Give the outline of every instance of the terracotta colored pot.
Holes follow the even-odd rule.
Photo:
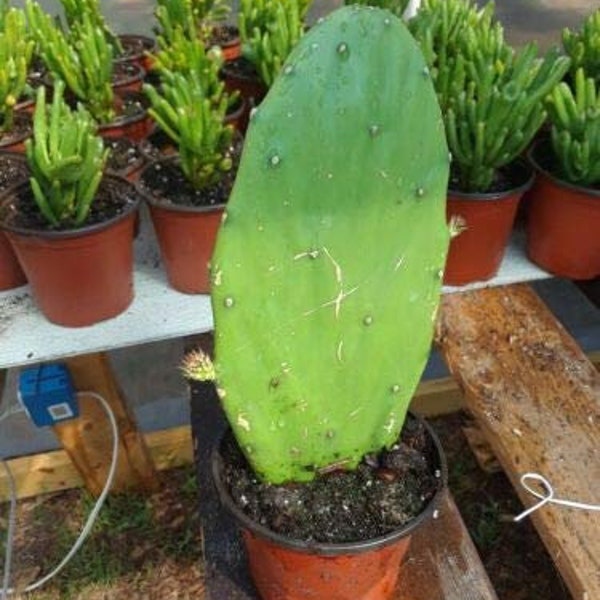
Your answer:
[[[231,125],[243,135],[244,122],[247,127],[247,119],[248,113],[245,100],[241,95],[236,103],[236,104],[231,107],[227,113],[224,122]]]
[[[205,209],[173,205],[169,206],[162,206],[147,194],[145,198],[149,205],[151,218],[157,237],[169,284],[178,291],[190,294],[208,294],[210,290],[210,281],[208,265],[212,255],[225,204]]]
[[[223,35],[216,31],[211,41],[210,45],[218,45],[221,50],[224,61],[231,61],[241,57],[241,41],[237,27],[230,25],[223,25],[216,28],[218,30],[226,30],[228,39],[225,41],[220,41]]]
[[[136,92],[126,92],[124,95],[116,94],[115,101],[118,113],[121,109],[124,101],[128,100],[137,101],[144,107],[144,110],[134,115],[121,115],[116,117],[111,123],[100,125],[98,129],[99,134],[105,138],[113,138],[126,137],[133,141],[138,142],[143,140],[149,135],[152,130],[153,124],[145,109],[147,107],[148,102],[144,94]]]
[[[446,483],[447,473],[443,451],[435,433],[425,424],[427,430],[432,439],[438,455],[437,463],[442,474],[440,487],[434,497],[419,515],[404,527],[380,538],[353,543],[329,544],[290,539],[276,533],[253,521],[234,503],[221,479],[222,459],[220,452],[215,451],[212,458],[213,478],[222,503],[240,524],[248,558],[251,575],[262,600],[388,600],[392,598],[401,572],[401,563],[409,548],[411,535],[415,529],[431,517],[438,504]]]
[[[27,280],[9,241],[4,232],[0,231],[0,291],[12,289],[26,284]]]
[[[131,201],[122,213],[109,221],[73,230],[61,231],[43,231],[29,230],[11,226],[9,221],[3,223],[4,230],[12,245],[27,276],[35,299],[44,315],[51,321],[57,324],[70,327],[86,326],[116,316],[127,308],[133,299],[133,232],[138,196],[134,186],[125,180],[112,176],[106,176],[101,183],[101,188],[112,187],[123,191]],[[3,198],[5,203],[21,193],[25,195],[28,184],[15,188],[14,193]]]
[[[0,291],[8,290],[26,284],[27,280],[9,241],[4,232],[0,231]],[[0,170],[2,173],[2,192],[4,193],[13,186],[25,182],[28,176],[28,168],[24,154],[18,153],[11,153],[2,151],[0,154]]]
[[[239,68],[241,64],[249,64],[246,58],[240,57],[225,64],[221,69],[221,76],[224,82],[226,90],[230,92],[239,91],[240,95],[244,100],[246,105],[244,112],[240,120],[240,130],[242,133],[246,131],[248,124],[250,112],[254,107],[258,106],[267,93],[268,89],[258,74],[249,69],[247,75],[243,70]]]
[[[529,157],[538,173],[530,198],[527,233],[527,252],[530,259],[541,267],[556,275],[567,278],[584,280],[600,276],[600,188],[593,189],[574,185],[560,179],[553,175],[545,168],[552,154],[551,148],[544,140],[532,148]]]
[[[20,121],[22,126],[27,128],[27,129],[18,134],[12,133],[0,136],[0,152],[7,152],[24,154],[25,150],[25,141],[32,135],[32,112],[27,110],[16,110],[14,114],[15,121]]]
[[[510,166],[511,180],[515,182],[514,187],[507,191],[478,194],[449,191],[446,211],[448,220],[457,219],[464,230],[456,237],[451,240],[444,275],[444,285],[458,286],[473,282],[489,280],[496,275],[501,264],[512,229],[520,198],[533,183],[533,174],[526,164],[520,161]]]
[[[146,72],[143,68],[136,63],[132,62],[121,62],[115,61],[113,72],[113,89],[115,93],[121,94],[129,92],[141,92]]]
[[[128,52],[123,56],[116,59],[115,62],[128,62],[136,64],[142,68],[146,72],[152,68],[152,60],[148,53],[154,53],[157,49],[157,45],[155,40],[146,36],[134,34],[125,34],[117,36],[125,50],[132,47],[134,50]]]

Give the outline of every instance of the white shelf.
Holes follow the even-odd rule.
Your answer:
[[[117,317],[90,327],[78,328],[66,328],[49,323],[40,313],[33,302],[27,286],[6,292],[0,292],[0,369],[53,360],[76,355],[130,346],[209,331],[214,327],[209,296],[181,294],[168,287],[160,261],[152,231],[143,215],[141,232],[136,242],[135,298],[128,310]],[[531,264],[524,256],[524,235],[517,233],[513,237],[498,276],[491,281],[458,288],[444,287],[444,293],[453,293],[472,289],[547,278],[548,274]]]

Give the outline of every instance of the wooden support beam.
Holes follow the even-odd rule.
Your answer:
[[[447,493],[439,509],[439,517],[430,521],[414,533],[407,559],[403,565],[399,583],[393,600],[496,600],[497,597],[451,495]]]
[[[117,421],[119,434],[119,453],[118,466],[112,489],[117,492],[133,486],[153,490],[156,486],[155,470],[143,438],[138,431],[135,423],[130,414],[119,386],[112,372],[106,353],[95,353],[66,359],[76,389],[81,392],[91,391],[101,395],[111,407]],[[99,401],[91,397],[80,396],[79,400],[80,418],[67,421],[53,426],[54,431],[82,478],[88,490],[94,495],[100,494],[106,480],[111,460],[112,450],[112,434],[109,422],[105,412]]]
[[[65,450],[58,450],[39,454],[12,459],[7,461],[14,478],[18,498],[22,499],[39,495],[84,486],[84,481]],[[145,434],[144,439],[156,469],[163,470],[182,466],[194,462],[191,429],[188,425]],[[0,502],[8,501],[9,497],[7,477],[3,469],[0,469]]]
[[[467,407],[480,423],[496,455],[527,508],[538,502],[519,483],[521,474],[537,471],[552,483],[557,497],[598,504],[600,496],[600,374],[571,337],[529,286],[521,284],[444,296],[438,329],[438,341],[451,371],[465,392]],[[547,504],[531,516],[533,522],[574,597],[580,600],[600,599],[600,519],[598,513]]]

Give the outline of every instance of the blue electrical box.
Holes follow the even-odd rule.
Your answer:
[[[79,413],[75,390],[67,367],[61,363],[38,366],[21,370],[19,377],[19,397],[29,416],[36,426],[40,427],[47,426],[69,419],[78,417]]]

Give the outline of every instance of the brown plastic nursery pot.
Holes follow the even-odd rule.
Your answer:
[[[138,142],[143,140],[152,132],[153,123],[146,110],[147,102],[146,98],[143,94],[136,92],[126,92],[122,95],[116,94],[115,101],[118,112],[125,102],[130,101],[138,102],[144,109],[132,115],[119,114],[111,123],[103,124],[98,127],[98,133],[104,138],[116,138],[125,137],[133,141]]]
[[[514,174],[515,187],[507,191],[486,193],[466,193],[449,191],[446,210],[448,222],[456,218],[463,229],[459,235],[451,240],[444,273],[444,285],[461,286],[472,282],[489,280],[497,274],[511,233],[520,199],[533,183],[533,174],[526,164],[520,161],[511,165],[511,170]]]
[[[212,454],[213,479],[222,503],[241,526],[251,576],[262,600],[388,600],[393,597],[401,571],[401,564],[409,548],[412,532],[433,516],[445,488],[447,476],[445,457],[437,436],[421,418],[415,417],[423,422],[437,453],[437,464],[441,473],[439,488],[422,512],[404,527],[379,538],[351,543],[334,544],[311,542],[287,538],[250,519],[235,503],[229,494],[221,478],[223,459],[218,449]]]
[[[117,58],[114,63],[120,63],[125,62],[137,64],[146,72],[152,68],[152,59],[148,54],[155,52],[157,48],[157,44],[155,40],[147,36],[134,34],[122,34],[117,36],[124,49],[124,55]]]
[[[0,231],[0,291],[4,291],[18,287],[26,284],[27,280],[9,241],[5,234]]]
[[[133,300],[133,236],[135,216],[138,205],[138,196],[134,186],[127,181],[113,176],[106,176],[99,186],[112,186],[122,190],[129,200],[123,211],[108,221],[72,230],[56,231],[42,231],[19,228],[10,224],[10,220],[3,223],[4,230],[13,247],[26,274],[36,301],[46,318],[56,324],[71,327],[87,326],[113,317],[124,311]],[[27,183],[16,188],[3,197],[3,205],[20,193],[26,194]]]
[[[113,71],[113,82],[112,86],[115,93],[122,94],[130,92],[141,92],[146,72],[139,64],[132,62],[121,62],[115,61]]]
[[[535,184],[530,194],[527,233],[527,252],[530,259],[541,267],[558,276],[574,279],[590,279],[600,276],[600,188],[589,188],[571,184],[560,179],[545,169],[552,151],[546,141],[542,141],[532,148],[529,157],[538,173]]]
[[[189,294],[207,294],[211,291],[208,265],[212,254],[225,205],[203,208],[197,208],[173,205],[169,206],[160,205],[152,197],[144,196],[149,205],[151,219],[156,233],[169,284],[178,291]]]
[[[32,130],[32,112],[27,110],[17,110],[14,115],[15,121],[20,123],[23,130],[18,133],[14,132],[0,136],[0,152],[6,152],[24,154],[25,152],[25,141],[31,136]]]

